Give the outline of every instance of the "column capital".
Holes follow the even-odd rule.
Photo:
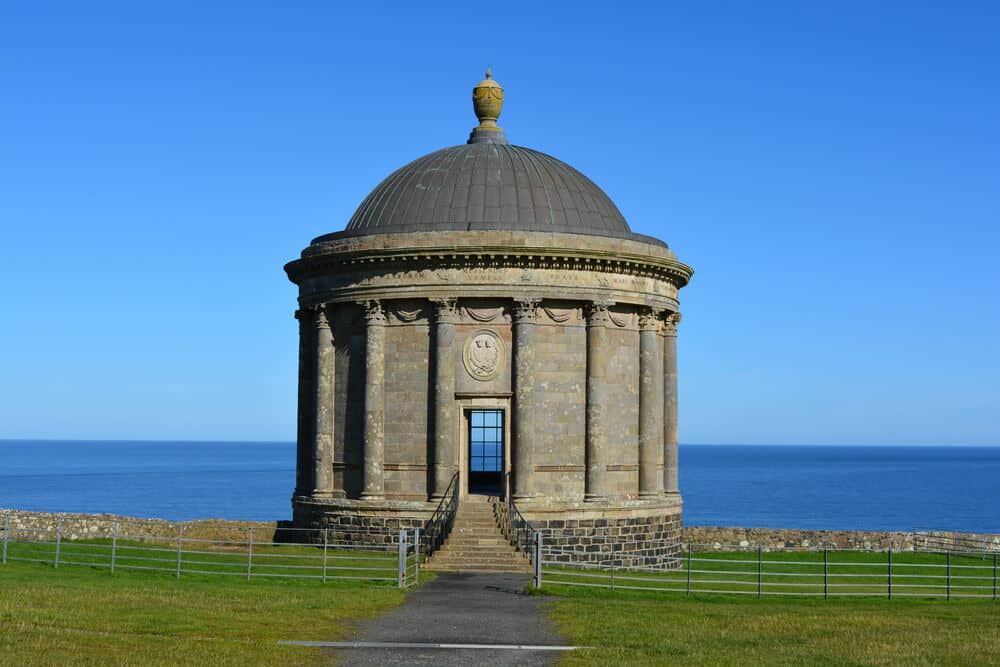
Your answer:
[[[661,320],[664,310],[652,308],[640,309],[638,321],[640,329],[644,331],[652,331],[659,332],[661,324]]]
[[[587,320],[587,326],[607,326],[611,321],[609,309],[616,302],[608,300],[595,300],[587,304],[585,308],[585,312]]]
[[[457,298],[447,297],[443,298],[438,298],[430,299],[433,309],[433,317],[437,323],[448,324],[454,324],[460,322],[460,315],[457,303]]]
[[[667,314],[664,320],[664,325],[663,329],[664,335],[671,337],[676,337],[677,333],[677,328],[681,321],[682,317],[679,312],[672,312]]]
[[[330,329],[330,324],[327,309],[327,304],[317,304],[310,309],[313,314],[313,323],[317,329]]]
[[[384,308],[379,300],[368,300],[360,303],[364,310],[364,316],[366,321],[369,326],[378,325],[384,325],[386,322],[386,316]]]
[[[541,301],[539,297],[528,297],[514,300],[514,304],[512,312],[514,323],[532,323],[536,320],[537,316],[538,307]]]

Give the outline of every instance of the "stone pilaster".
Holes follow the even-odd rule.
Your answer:
[[[660,340],[660,311],[651,310],[640,314],[639,321],[640,354],[639,429],[639,492],[642,497],[660,496],[664,489],[664,475],[660,469],[663,464],[663,383],[664,379],[663,350]]]
[[[434,406],[433,463],[430,496],[435,501],[443,496],[457,468],[458,454],[455,438],[456,433],[455,424],[455,353],[454,349],[455,325],[459,320],[456,299],[437,299],[432,301],[434,308]]]
[[[314,407],[312,491],[312,496],[331,496],[333,491],[334,408],[335,394],[335,352],[333,335],[327,306],[321,304],[313,312],[314,336],[314,371],[313,375],[315,392]]]
[[[676,347],[677,327],[681,320],[681,314],[676,312],[668,314],[664,321],[663,374],[663,436],[664,468],[663,475],[664,489],[667,494],[679,494],[678,479],[678,397],[677,354]]]
[[[609,310],[610,302],[592,302],[587,309],[587,365],[585,453],[586,463],[584,500],[597,501],[605,499],[609,494],[609,481],[607,470],[610,455],[606,412],[609,398],[607,378],[608,372],[607,328],[611,325]]]
[[[314,442],[312,432],[313,423],[312,408],[315,390],[312,384],[313,370],[313,356],[314,347],[311,311],[300,309],[294,313],[299,325],[298,377],[296,460],[296,485],[294,495],[309,495],[313,489],[313,456]]]
[[[514,484],[513,494],[516,499],[530,498],[534,493],[535,398],[534,392],[535,374],[535,328],[539,299],[515,300],[513,312],[513,369],[514,373],[513,430],[513,441],[511,466]]]
[[[364,303],[366,327],[364,435],[363,450],[363,484],[362,497],[366,499],[380,499],[384,497],[384,419],[385,413],[384,396],[385,348],[385,333],[386,317],[380,302],[372,300]]]

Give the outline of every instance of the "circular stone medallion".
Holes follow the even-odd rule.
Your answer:
[[[503,356],[503,342],[497,334],[489,330],[479,330],[468,338],[464,346],[463,359],[466,370],[475,380],[486,381],[495,378],[500,368]]]

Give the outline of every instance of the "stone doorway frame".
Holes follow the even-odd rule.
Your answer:
[[[461,501],[480,494],[469,494],[469,487],[470,475],[469,468],[469,412],[476,409],[495,410],[501,410],[503,415],[503,465],[501,470],[505,497],[509,492],[506,486],[507,473],[511,471],[511,401],[510,395],[471,396],[467,395],[457,395],[458,410],[455,427],[458,431],[456,440],[459,444],[459,459],[458,463],[459,479],[459,497]]]

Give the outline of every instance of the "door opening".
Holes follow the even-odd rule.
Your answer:
[[[469,465],[468,492],[474,494],[503,496],[504,448],[504,411],[500,409],[474,409],[468,411],[468,441],[469,445],[468,458]]]

